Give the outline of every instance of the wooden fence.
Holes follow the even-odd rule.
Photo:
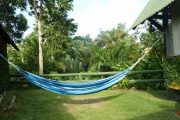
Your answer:
[[[74,73],[58,74],[45,74],[40,76],[44,77],[51,78],[57,77],[55,78],[68,77],[78,77],[78,80],[81,81],[84,79],[82,78],[87,78],[87,77],[91,78],[94,77],[98,77],[103,78],[107,76],[113,75],[119,72],[117,71],[113,71],[115,72],[104,72],[88,73]],[[132,71],[128,74],[130,75],[143,74],[161,74],[164,72],[161,70],[145,70],[141,71]],[[138,83],[153,82],[153,83],[155,82],[157,83],[165,81],[162,79],[164,78],[154,78],[156,79],[152,78],[154,79],[142,79],[130,80],[130,83]],[[22,77],[21,75],[13,74],[11,74],[10,77]],[[19,81],[15,81],[13,82],[17,82]]]

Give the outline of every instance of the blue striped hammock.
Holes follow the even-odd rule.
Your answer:
[[[59,94],[72,95],[81,95],[94,93],[99,92],[108,88],[114,85],[123,79],[145,56],[153,47],[157,42],[157,40],[152,47],[147,51],[146,51],[144,55],[137,60],[133,65],[123,71],[116,74],[112,76],[102,79],[94,81],[78,83],[73,83],[61,81],[52,80],[44,78],[26,71],[9,61],[3,56],[0,54],[1,57],[3,58],[19,72],[25,79],[38,86],[49,91],[51,91]]]
[[[121,80],[129,73],[130,69],[130,68],[127,69],[122,72],[119,72],[118,74],[108,77],[107,78],[94,81],[86,82],[77,83],[73,83],[61,81],[52,80],[41,77],[37,75],[31,73],[20,68],[16,67],[17,69],[20,73],[25,79],[42,88],[56,93],[70,95],[82,95],[86,94],[95,93],[101,91],[110,87],[115,84]]]

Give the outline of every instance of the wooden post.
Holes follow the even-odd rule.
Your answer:
[[[180,14],[179,10],[180,6],[180,1],[178,0],[176,0],[175,4],[172,6],[172,38],[173,38],[172,42],[173,50],[172,49],[173,53],[171,56],[179,56],[180,54]]]
[[[169,25],[168,20],[168,16],[167,18],[168,14],[167,10],[166,8],[163,12],[163,17],[164,15],[163,21],[163,25],[164,39],[164,52],[167,57],[168,50],[167,52],[167,46],[169,38],[169,27],[168,23]]]
[[[82,78],[82,75],[80,73],[79,75],[79,79],[81,82]]]
[[[3,94],[5,90],[8,86],[9,80],[9,66],[7,62],[1,57],[0,58],[0,94]],[[0,35],[0,52],[3,56],[7,58],[7,44],[2,35]]]

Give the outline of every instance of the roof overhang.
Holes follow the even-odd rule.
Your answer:
[[[14,41],[12,40],[8,34],[4,29],[1,23],[0,25],[0,32],[5,39],[8,44],[11,44],[18,52],[19,49],[16,45]]]
[[[133,24],[130,29],[134,29],[139,25],[143,23],[147,20],[152,20],[152,17],[155,16],[156,16],[156,18],[160,17],[159,18],[162,16],[158,16],[158,13],[162,11],[164,8],[168,7],[171,3],[175,1],[176,0],[149,0],[149,1],[143,10],[137,18]]]

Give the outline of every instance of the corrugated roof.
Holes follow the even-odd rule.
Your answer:
[[[140,24],[142,23],[149,18],[160,11],[171,3],[175,1],[176,0],[149,0],[149,1],[143,10],[133,24],[130,29],[132,29],[136,27]]]
[[[18,51],[19,50],[15,43],[10,37],[6,31],[4,29],[1,23],[0,24],[0,34],[2,34],[8,44],[10,44]]]

